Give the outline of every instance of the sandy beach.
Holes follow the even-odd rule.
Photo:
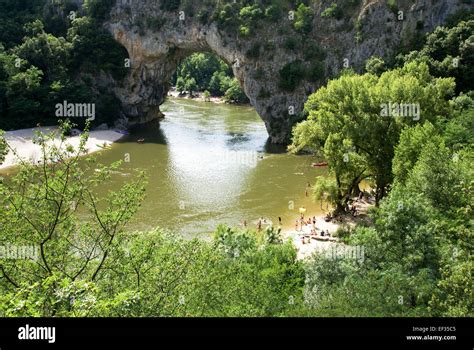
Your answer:
[[[36,163],[41,157],[41,147],[38,145],[33,143],[33,138],[37,130],[45,134],[48,134],[57,130],[57,127],[37,127],[35,128],[31,128],[5,132],[4,138],[12,149],[14,149],[17,153],[16,157],[11,150],[7,155],[4,162],[0,165],[0,169],[3,169],[14,166],[18,164],[18,160],[17,156],[24,160]],[[89,138],[86,144],[87,154],[102,150],[104,145],[108,146],[122,138],[124,135],[119,133],[114,130],[98,130],[89,132]],[[66,142],[76,148],[78,147],[80,140],[80,136],[72,136],[67,138]],[[57,145],[60,142],[59,137],[57,137],[54,141]]]
[[[325,221],[325,216],[323,215],[316,216],[316,235],[311,235],[312,225],[307,224],[302,227],[298,227],[298,230],[295,229],[285,230],[282,233],[284,240],[290,239],[297,249],[297,253],[298,259],[304,259],[310,257],[317,252],[322,252],[330,248],[336,244],[341,244],[339,238],[335,237],[335,234],[339,227],[345,225],[349,227],[354,227],[358,222],[368,220],[367,211],[370,206],[374,205],[374,202],[372,198],[365,198],[360,200],[354,201],[354,205],[356,206],[358,215],[354,217],[349,214],[346,214],[340,217],[340,221],[330,220],[332,221]],[[321,231],[325,231],[325,236],[320,235]],[[306,220],[311,216],[305,216]],[[327,232],[329,232],[329,236],[327,236]]]
[[[223,98],[219,97],[213,97],[211,96],[207,98],[205,98],[202,92],[195,92],[192,97],[187,94],[181,95],[178,91],[174,90],[170,90],[167,95],[174,98],[180,98],[192,100],[202,102],[210,102],[218,104],[224,104],[225,102]]]

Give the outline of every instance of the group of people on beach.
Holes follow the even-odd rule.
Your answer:
[[[299,232],[300,232],[304,231],[304,227],[312,226],[311,227],[310,235],[318,235],[318,231],[316,226],[317,220],[315,216],[311,217],[310,217],[306,220],[304,216],[304,213],[300,213],[300,218],[295,221],[295,230]],[[320,231],[320,236],[330,236],[330,234],[328,230],[325,231],[323,230]]]
[[[257,222],[256,224],[256,228],[257,232],[263,231],[262,230],[263,225],[272,225],[273,223],[269,220],[263,217],[260,217]],[[241,226],[242,224],[243,228],[247,228],[247,220],[243,220]],[[281,228],[282,224],[282,220],[281,217],[278,217],[279,226],[277,227]]]

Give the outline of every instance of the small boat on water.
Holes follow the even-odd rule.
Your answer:
[[[328,165],[328,163],[326,162],[320,162],[318,163],[312,163],[312,167],[323,167]]]

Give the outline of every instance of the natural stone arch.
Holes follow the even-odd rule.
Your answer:
[[[253,37],[242,39],[236,32],[220,31],[215,23],[202,24],[196,16],[181,18],[179,10],[169,12],[161,9],[162,0],[117,0],[106,26],[118,42],[127,49],[131,62],[131,72],[120,87],[116,87],[115,92],[122,102],[123,111],[131,124],[147,122],[161,115],[159,107],[163,102],[169,88],[168,83],[180,59],[194,52],[209,51],[231,64],[235,76],[240,82],[252,105],[265,123],[272,143],[284,143],[288,140],[295,117],[302,112],[307,97],[324,83],[326,79],[339,73],[344,67],[344,62],[349,62],[351,68],[360,71],[366,59],[373,55],[386,57],[394,53],[406,34],[415,31],[418,23],[424,22],[423,32],[429,31],[442,24],[448,14],[460,9],[459,1],[442,0],[433,5],[430,0],[416,0],[414,4],[405,6],[403,21],[398,21],[396,15],[387,7],[385,2],[377,0],[363,1],[349,14],[350,18],[341,21],[322,19],[320,15],[326,6],[320,2],[314,9],[313,30],[305,36],[305,40],[317,43],[327,52],[323,64],[325,76],[315,83],[302,79],[293,91],[283,91],[279,86],[279,71],[286,64],[297,60],[304,61],[305,50],[290,52],[283,49],[284,39],[296,33],[279,33],[277,24],[262,25]],[[258,47],[259,57],[249,57],[248,52],[256,47],[257,43],[263,43],[265,47]],[[355,40],[358,33],[363,38],[360,43]],[[365,25],[354,26],[356,21]]]
[[[238,50],[227,43],[215,25],[206,26],[196,25],[195,21],[190,21],[186,24],[179,20],[168,24],[170,28],[142,36],[139,32],[133,31],[122,21],[108,24],[117,41],[127,49],[131,62],[131,73],[126,79],[124,88],[117,88],[116,92],[123,104],[125,113],[132,123],[143,123],[160,116],[159,107],[163,102],[169,88],[168,83],[180,60],[194,52],[209,51],[226,61],[232,68],[234,75],[239,81],[250,102],[265,123],[268,132],[272,142],[277,143],[285,142],[289,133],[288,116],[288,106],[292,106],[291,111],[301,111],[307,94],[304,90],[304,85],[298,88],[293,95],[300,97],[292,99],[287,93],[280,91],[274,82],[276,78],[270,80],[268,84],[263,84],[255,79],[256,72],[259,68],[259,64],[248,59],[245,55],[246,49]],[[260,95],[263,88],[270,97],[264,99]]]

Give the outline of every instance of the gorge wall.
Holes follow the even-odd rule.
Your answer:
[[[302,111],[308,95],[347,66],[360,72],[368,58],[374,55],[389,59],[404,44],[444,23],[446,17],[466,5],[457,0],[399,0],[395,9],[384,0],[338,1],[309,1],[313,14],[311,25],[307,33],[301,33],[295,27],[291,5],[283,8],[280,18],[271,20],[262,15],[261,19],[250,23],[251,34],[243,32],[238,25],[226,26],[213,18],[217,1],[178,1],[179,7],[171,9],[165,3],[174,0],[117,0],[105,25],[117,41],[127,49],[130,59],[130,74],[115,90],[123,105],[123,111],[131,124],[143,123],[162,116],[158,107],[163,103],[169,89],[169,81],[181,59],[194,52],[211,51],[229,63],[248,97],[265,124],[272,142],[277,143],[287,142],[293,125]],[[343,12],[343,16],[322,17],[321,14],[333,3],[337,3]],[[282,74],[289,75],[290,84],[282,84]]]

